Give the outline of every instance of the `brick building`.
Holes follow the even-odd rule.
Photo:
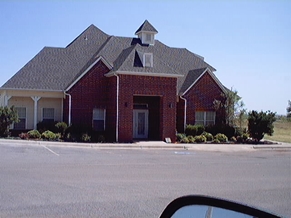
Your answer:
[[[14,125],[14,129],[26,130],[36,128],[37,123],[44,120],[64,121],[70,124],[91,126],[96,131],[104,132],[108,141],[129,142],[136,140],[163,140],[168,137],[174,142],[176,132],[183,132],[186,124],[201,124],[205,125],[214,124],[219,115],[214,110],[213,101],[220,98],[227,91],[214,74],[215,69],[203,60],[204,58],[191,52],[184,48],[171,48],[154,38],[158,31],[146,20],[135,33],[137,38],[109,36],[93,25],[90,26],[66,47],[62,48],[45,47],[31,60],[0,88],[0,101],[1,105],[15,106],[19,114],[20,123]]]

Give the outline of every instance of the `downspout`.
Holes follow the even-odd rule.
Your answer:
[[[187,114],[186,116],[187,110],[187,99],[182,97],[181,95],[179,96],[183,101],[184,99],[184,131],[185,131],[187,123],[186,122]]]
[[[69,104],[68,119],[68,126],[72,125],[71,124],[71,100],[72,98],[70,94],[66,93],[66,91],[64,91],[64,95],[69,97]]]
[[[116,76],[117,80],[117,85],[116,100],[116,111],[117,109],[116,114],[116,142],[117,142],[120,140],[118,139],[119,135],[119,76],[115,73],[112,75]]]

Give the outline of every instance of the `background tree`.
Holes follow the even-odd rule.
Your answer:
[[[213,102],[215,110],[223,114],[224,114],[225,119],[221,122],[223,123],[232,126],[234,126],[236,121],[240,124],[240,128],[241,127],[245,113],[246,113],[246,109],[244,109],[244,102],[240,99],[243,99],[239,96],[237,91],[231,88],[231,90],[227,90],[227,92],[221,94],[222,99],[217,99]]]
[[[276,120],[276,113],[270,112],[271,111],[263,112],[264,111],[259,112],[252,110],[248,115],[248,131],[251,137],[257,141],[259,141],[263,138],[265,134],[272,136],[273,132],[274,132],[274,128],[273,124]]]
[[[287,117],[290,121],[291,119],[291,102],[289,99],[288,103],[288,107],[286,108],[287,112]]]
[[[19,122],[18,115],[17,111],[15,110],[14,106],[9,107],[7,106],[3,107],[0,107],[0,135],[1,137],[6,136],[8,135],[10,126],[12,124],[15,122]]]

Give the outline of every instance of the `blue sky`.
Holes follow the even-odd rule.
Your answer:
[[[276,0],[272,1],[247,0],[243,1],[212,1],[208,0],[204,1],[187,0],[177,1],[154,1],[150,0],[144,1],[78,1],[6,1],[0,0],[0,82],[1,86],[32,58],[45,46],[63,47],[67,45],[92,23],[109,35],[135,37],[134,33],[146,18],[158,30],[157,39],[169,46],[185,48],[204,57],[207,62],[217,69],[215,74],[225,86],[236,89],[246,105],[247,110],[270,110],[279,114],[286,114],[286,108],[291,97],[291,1]]]

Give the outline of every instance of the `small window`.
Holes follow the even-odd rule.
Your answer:
[[[26,108],[24,107],[17,107],[15,108],[18,114],[19,121],[18,123],[14,123],[14,129],[18,130],[22,130],[26,129]]]
[[[216,113],[213,111],[196,111],[195,114],[195,125],[205,125],[203,126],[211,125],[215,124],[215,119]]]
[[[96,108],[94,109],[93,110],[93,121],[92,126],[93,124],[93,129],[96,131],[104,131],[105,129],[105,116],[106,112],[105,109],[102,109]]]
[[[145,53],[143,57],[143,63],[144,67],[153,67],[153,54],[151,53]]]
[[[43,108],[43,121],[46,122],[53,122],[54,120],[54,108]]]
[[[152,34],[145,34],[146,36],[146,42],[152,42]]]

